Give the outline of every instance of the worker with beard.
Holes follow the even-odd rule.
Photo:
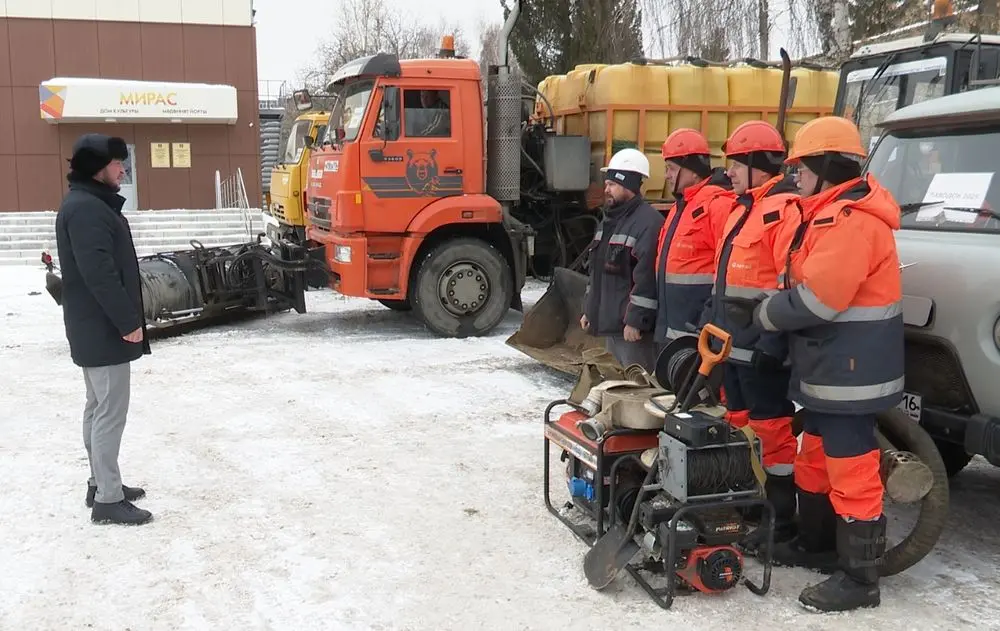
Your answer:
[[[654,267],[657,236],[663,223],[663,216],[644,200],[641,191],[643,180],[649,177],[649,161],[643,153],[635,149],[627,148],[614,154],[604,171],[606,207],[603,220],[589,247],[589,282],[585,296],[581,327],[592,335],[605,337],[608,350],[624,368],[637,363],[650,373],[655,369],[656,349],[653,334],[657,310],[657,295]]]
[[[789,247],[801,220],[798,191],[793,178],[781,174],[785,151],[784,141],[776,128],[766,121],[752,120],[737,127],[722,147],[730,164],[728,172],[738,199],[734,211],[729,215],[715,259],[715,280],[705,318],[732,335],[732,349],[724,366],[723,383],[728,420],[735,427],[749,426],[761,440],[763,463],[767,476],[764,489],[775,510],[775,541],[787,541],[793,537],[796,502],[793,469],[798,444],[791,428],[794,405],[788,398],[790,369],[783,364],[787,358],[787,339],[784,333],[760,332],[739,306],[727,309],[732,303],[776,293],[780,286]]]
[[[886,546],[879,444],[876,439],[876,413],[895,407],[902,399],[904,380],[904,340],[901,301],[901,275],[893,232],[900,227],[900,209],[892,197],[870,174],[861,176],[861,163],[867,156],[857,127],[847,119],[831,116],[814,119],[800,129],[786,163],[797,165],[804,221],[792,241],[786,269],[785,289],[762,300],[753,310],[754,323],[767,332],[787,331],[792,371],[789,396],[803,406],[803,432],[794,475],[800,498],[810,498],[800,511],[799,536],[790,545],[778,546],[774,554],[779,562],[822,569],[835,563],[836,571],[824,582],[804,588],[798,600],[810,610],[843,611],[880,605],[879,568]]]
[[[656,341],[662,345],[682,337],[697,335],[695,328],[711,293],[714,270],[715,251],[727,218],[733,207],[734,199],[729,180],[723,169],[712,169],[708,141],[698,130],[683,127],[670,134],[662,145],[661,152],[666,168],[666,179],[676,200],[669,210],[659,235],[656,254],[657,304]]]

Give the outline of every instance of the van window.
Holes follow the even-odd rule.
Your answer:
[[[1000,231],[1000,151],[1000,128],[979,128],[973,129],[886,133],[869,159],[868,169],[892,194],[903,210],[901,224],[904,229],[964,231]]]

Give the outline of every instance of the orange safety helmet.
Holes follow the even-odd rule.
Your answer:
[[[785,162],[791,164],[798,162],[802,157],[818,156],[831,152],[856,156],[862,159],[867,158],[867,152],[862,145],[861,135],[856,125],[848,119],[837,116],[824,116],[812,120],[802,126],[796,135],[793,146]]]
[[[681,128],[671,133],[664,142],[661,150],[663,159],[668,160],[693,155],[710,155],[710,150],[708,142],[704,135],[698,130],[690,128]]]
[[[755,152],[775,152],[784,153],[786,149],[781,136],[776,128],[766,121],[762,120],[752,120],[743,123],[736,128],[723,145],[723,151],[727,157]]]

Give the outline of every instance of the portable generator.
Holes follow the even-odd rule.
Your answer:
[[[774,522],[773,506],[764,498],[763,488],[765,476],[761,461],[760,442],[749,430],[735,429],[719,417],[696,408],[686,412],[678,411],[665,414],[664,425],[658,436],[658,445],[637,456],[626,456],[644,469],[645,476],[639,491],[631,496],[633,510],[625,527],[621,511],[614,516],[623,541],[616,555],[626,570],[662,608],[670,608],[677,588],[687,592],[716,593],[729,590],[742,582],[753,592],[761,595],[769,591]],[[763,565],[763,579],[759,586],[746,578],[743,555],[737,546],[751,536],[760,543],[758,559]],[[585,560],[585,570],[592,585],[600,590],[606,587],[618,572],[605,569],[595,573]],[[743,515],[747,508],[762,506],[763,518],[760,524],[748,524]],[[663,575],[665,585],[654,588],[643,574]],[[613,491],[609,500],[614,505],[617,499]]]
[[[742,582],[757,595],[769,591],[774,514],[763,494],[764,476],[759,441],[748,428],[734,430],[722,417],[725,412],[713,395],[709,375],[728,353],[732,344],[728,334],[709,324],[701,332],[696,344],[700,362],[686,362],[691,367],[683,387],[673,387],[682,397],[660,388],[639,388],[632,394],[646,397],[642,405],[647,417],[624,428],[616,423],[606,428],[608,415],[569,400],[552,401],[544,412],[544,498],[547,509],[591,547],[585,558],[585,572],[592,587],[605,589],[624,568],[663,609],[671,607],[676,591],[711,593],[726,591]],[[561,447],[570,499],[564,507],[579,509],[594,525],[575,523],[553,506],[550,497],[550,444]],[[765,576],[759,586],[747,579],[739,544],[752,536],[757,539]],[[742,514],[755,505],[764,508],[761,525],[747,523]],[[676,345],[672,357],[662,352],[657,364],[677,366]],[[644,576],[651,573],[665,577],[665,584],[655,588]],[[722,340],[723,351],[714,354],[708,344],[710,336]],[[561,405],[574,408],[553,420],[553,410]],[[694,338],[680,346],[692,347]],[[604,406],[628,403],[618,400]]]

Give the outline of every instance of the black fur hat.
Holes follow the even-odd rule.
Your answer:
[[[69,161],[72,175],[79,178],[91,178],[113,160],[128,160],[128,150],[125,141],[119,137],[112,137],[102,134],[89,133],[79,137],[73,147],[73,154]]]

